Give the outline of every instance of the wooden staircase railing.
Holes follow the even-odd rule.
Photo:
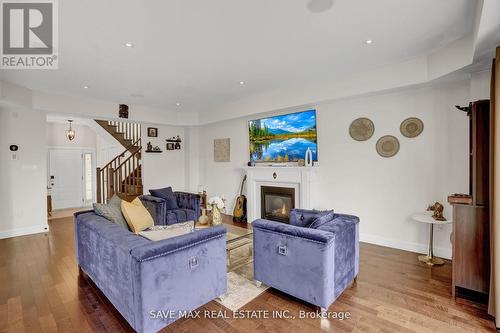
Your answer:
[[[141,125],[138,123],[124,122],[114,121],[98,120],[94,120],[98,124],[117,140],[125,148],[130,149],[134,149],[134,143],[141,138]]]
[[[129,201],[142,194],[143,190],[142,177],[141,149],[142,149],[140,136],[137,140],[132,142],[122,153],[117,156],[102,168],[97,168],[97,203],[107,203],[111,197],[115,194],[121,198]]]

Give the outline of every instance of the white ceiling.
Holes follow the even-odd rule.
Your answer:
[[[74,95],[107,101],[146,105],[170,111],[209,112],[273,91],[299,88],[307,94],[318,82],[334,82],[340,78],[426,54],[472,33],[477,2],[472,0],[336,0],[333,7],[326,12],[314,13],[308,9],[308,0],[150,0],[146,1],[128,0],[65,0],[59,2],[59,25],[60,35],[59,70],[2,70],[0,74],[2,79],[36,90],[52,93]],[[134,48],[123,47],[124,42],[134,42]],[[375,42],[371,45],[364,45],[367,38]]]

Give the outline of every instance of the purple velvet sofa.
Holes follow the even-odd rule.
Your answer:
[[[253,222],[254,275],[256,280],[281,291],[320,307],[322,311],[326,310],[349,285],[357,277],[359,270],[359,234],[358,229],[359,217],[341,214],[334,214],[333,211],[325,212],[295,209],[291,211],[289,224],[260,219]]]
[[[139,332],[156,332],[179,318],[179,311],[188,311],[193,310],[226,293],[226,230],[224,226],[198,230],[192,233],[160,241],[154,242],[132,233],[124,228],[105,219],[90,211],[75,214],[76,257],[79,266],[93,281],[102,292],[134,329]]]
[[[157,218],[160,225],[168,225],[192,220],[193,221],[197,221],[201,214],[200,205],[201,195],[184,192],[172,192],[171,187],[166,188],[157,190],[150,190],[152,195],[144,195],[140,197],[141,200],[148,209],[149,211],[154,210]]]

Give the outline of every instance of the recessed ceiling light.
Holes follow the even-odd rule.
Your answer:
[[[333,7],[335,0],[310,0],[307,6],[309,10],[313,13],[321,13],[326,11]]]
[[[123,44],[124,46],[130,48],[134,47],[134,44],[130,42],[127,42]]]
[[[86,85],[83,86],[84,89],[88,89],[90,87]]]
[[[182,104],[178,102],[177,101],[176,106],[180,106]]]
[[[373,43],[373,40],[369,39],[365,41],[365,44],[369,45]]]
[[[240,81],[239,83],[240,85],[244,85],[246,83],[244,81]]]

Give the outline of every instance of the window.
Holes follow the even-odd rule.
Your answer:
[[[93,173],[92,162],[92,153],[85,153],[84,156],[84,193],[85,201],[88,202],[92,202],[93,200],[93,187],[92,185],[93,181],[92,177]]]

